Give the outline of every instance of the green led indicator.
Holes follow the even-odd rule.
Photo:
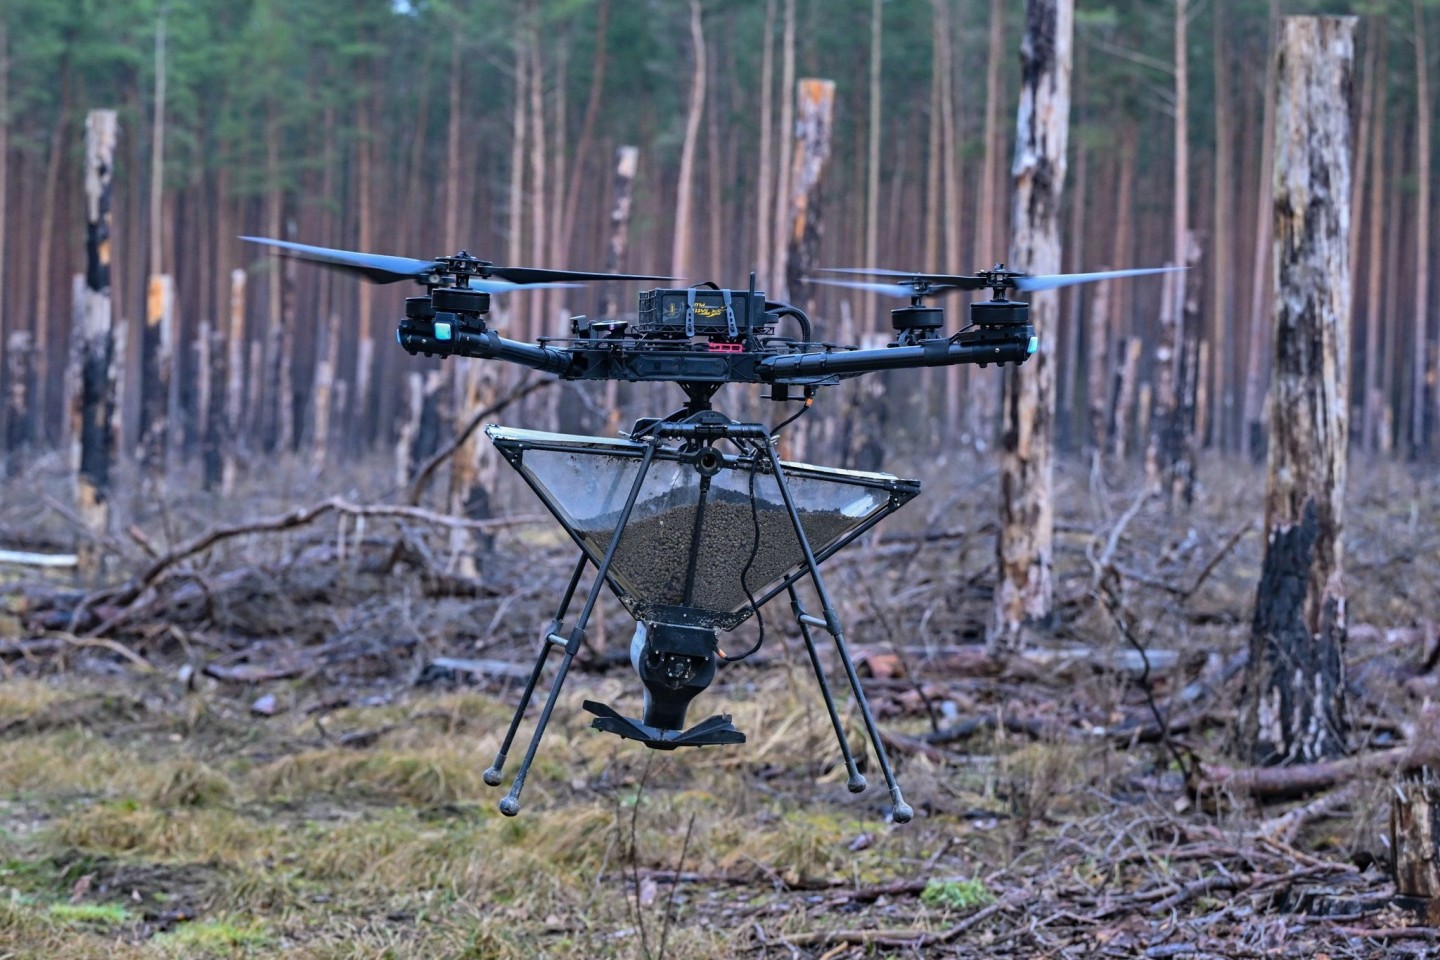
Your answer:
[[[438,322],[434,326],[434,335],[437,340],[447,341],[451,339],[452,335],[452,327],[450,323]]]
[[[1033,336],[1028,340],[1027,351],[1027,355],[1032,355],[1036,353],[1038,349],[1038,336]]]

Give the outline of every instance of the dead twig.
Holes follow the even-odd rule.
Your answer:
[[[437,452],[418,468],[407,492],[406,501],[411,505],[418,505],[435,471],[461,447],[484,421],[536,391],[551,385],[557,381],[546,378],[521,383],[516,389],[493,404],[478,411],[460,432],[456,434],[449,444]]]
[[[1030,892],[1016,890],[1007,893],[1005,897],[967,917],[942,931],[930,931],[911,928],[856,930],[813,931],[781,938],[779,942],[797,946],[824,946],[843,943],[853,945],[905,948],[920,948],[953,941],[962,934],[1001,912],[1011,908],[1022,899],[1031,896]]]

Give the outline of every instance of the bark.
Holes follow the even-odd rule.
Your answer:
[[[1279,765],[1333,758],[1345,753],[1347,722],[1344,693],[1345,598],[1342,581],[1342,531],[1348,421],[1348,335],[1352,295],[1348,237],[1351,170],[1350,113],[1352,87],[1354,18],[1289,17],[1283,23],[1276,58],[1277,87],[1274,180],[1275,249],[1274,356],[1266,511],[1267,542],[1253,621],[1241,726],[1242,746],[1258,764]]]
[[[872,0],[868,113],[863,264],[873,267],[879,265],[879,206],[881,151],[881,79],[882,57],[883,0]],[[877,296],[872,292],[867,292],[862,299],[862,312],[866,330],[878,329]]]
[[[150,277],[147,292],[145,325],[142,337],[142,384],[140,438],[138,459],[150,490],[143,496],[156,495],[167,468],[168,408],[174,362],[174,323],[175,293],[173,277],[157,274]]]
[[[599,0],[595,32],[596,52],[591,73],[590,87],[579,136],[576,142],[575,161],[566,192],[560,249],[568,256],[572,246],[574,227],[587,159],[591,152],[595,127],[603,94],[608,64],[608,45],[607,41],[610,0]]]
[[[779,131],[780,154],[777,169],[778,177],[775,198],[775,218],[772,251],[773,260],[770,271],[771,298],[784,301],[788,299],[786,256],[788,251],[790,183],[794,136],[795,68],[795,0],[785,0],[782,42],[782,64],[780,88],[781,108]]]
[[[248,341],[245,304],[246,286],[246,275],[243,269],[233,269],[230,277],[229,322],[227,332],[227,348],[225,406],[225,433],[223,445],[221,492],[227,496],[233,493],[238,473],[238,462],[243,446],[243,422],[246,398]]]
[[[218,320],[208,334],[210,339],[207,354],[209,388],[205,396],[202,410],[203,424],[201,446],[204,489],[217,490],[223,481],[223,450],[226,443],[225,410],[226,386],[228,382],[228,361],[226,337],[222,322]]]
[[[1425,23],[1421,0],[1413,0],[1416,62],[1416,168],[1417,194],[1415,208],[1416,239],[1415,260],[1413,367],[1411,435],[1411,452],[1413,456],[1429,447],[1428,429],[1432,387],[1428,387],[1427,362],[1429,355],[1429,295],[1431,224],[1431,175],[1433,107],[1431,103]]]
[[[532,2],[529,13],[527,32],[529,44],[529,167],[531,179],[529,191],[530,207],[530,260],[537,266],[544,262],[547,237],[546,220],[548,184],[546,126],[543,89],[544,81],[538,20],[538,5]],[[547,319],[544,314],[545,296],[529,296],[529,337],[536,337],[545,334]]]
[[[950,0],[933,0],[936,10],[936,28],[941,55],[937,68],[940,83],[941,149],[941,168],[944,188],[943,215],[938,217],[945,225],[945,265],[941,269],[961,269],[961,227],[964,222],[963,207],[960,186],[960,149],[954,100],[955,72],[955,45],[953,37],[953,20]],[[944,436],[959,434],[961,414],[961,365],[944,368]]]
[[[1413,905],[1424,910],[1428,924],[1440,920],[1440,781],[1431,767],[1421,767],[1397,783],[1392,793],[1389,832],[1393,879],[1397,896],[1417,901]]]
[[[85,181],[87,204],[86,258],[86,302],[82,328],[77,331],[76,341],[80,360],[80,379],[74,410],[79,423],[80,453],[76,478],[77,512],[84,523],[102,539],[109,531],[110,472],[115,458],[115,396],[114,341],[112,335],[111,260],[113,228],[111,191],[118,126],[115,110],[93,110],[87,115]],[[92,583],[102,575],[103,556],[94,539],[86,538],[77,550],[79,575]]]
[[[1231,449],[1230,419],[1233,406],[1228,359],[1233,308],[1232,269],[1232,206],[1235,202],[1233,153],[1234,131],[1231,97],[1230,63],[1224,3],[1213,5],[1213,26],[1215,121],[1214,177],[1209,340],[1211,367],[1208,444],[1222,451]],[[1207,442],[1206,431],[1198,431],[1202,443]]]
[[[1093,450],[1099,452],[1107,449],[1107,414],[1109,407],[1106,386],[1107,367],[1109,362],[1108,349],[1109,307],[1111,282],[1101,282],[1093,286],[1088,320],[1086,364],[1086,390],[1089,427],[1089,440]]]
[[[0,20],[0,291],[6,290],[6,270],[8,247],[8,216],[10,113],[9,78],[9,50],[6,24]],[[11,319],[5,297],[0,297],[0,349],[9,343],[9,324]]]
[[[1269,298],[1271,277],[1269,270],[1271,253],[1270,247],[1273,210],[1270,192],[1275,149],[1275,60],[1272,56],[1268,65],[1263,108],[1260,188],[1256,216],[1246,372],[1242,413],[1241,452],[1247,458],[1258,459],[1263,451],[1262,415],[1266,390],[1264,371],[1266,335],[1270,328],[1265,305]],[[1280,0],[1270,0],[1269,13],[1272,38],[1276,35],[1279,25]]]
[[[312,466],[318,474],[325,469],[329,455],[331,418],[335,386],[335,374],[338,367],[340,331],[340,319],[334,312],[323,315],[317,362],[315,367],[313,388],[311,440]]]
[[[149,222],[151,291],[153,297],[155,277],[165,273],[163,258],[164,234],[163,200],[166,93],[167,77],[166,64],[166,11],[163,3],[157,17],[154,56],[155,81],[154,88]],[[147,311],[147,334],[150,326],[149,315]]]
[[[525,183],[525,153],[528,125],[528,94],[529,72],[528,47],[524,40],[523,31],[518,31],[515,43],[515,78],[514,107],[511,120],[511,132],[510,179],[507,196],[508,221],[506,239],[506,260],[512,264],[520,263],[523,258],[523,247]],[[519,311],[514,309],[509,298],[501,298],[498,311],[500,321],[509,321],[512,336],[522,340],[527,338]]]
[[[1053,504],[1052,487],[1055,402],[1053,354],[1059,304],[1056,291],[1044,291],[1031,297],[1031,319],[1042,347],[1028,362],[1006,371],[1004,392],[998,580],[990,642],[994,648],[1011,649],[1020,646],[1022,625],[1050,618],[1053,600]],[[1037,274],[1059,273],[1061,264],[1059,213],[1065,170],[1068,133],[1073,4],[1070,0],[1026,0],[1027,27],[1021,50],[1022,79],[1014,163],[1011,268]]]
[[[358,451],[367,447],[372,437],[370,410],[374,361],[373,292],[370,284],[363,279],[355,282],[358,299],[357,347],[353,394],[350,399],[349,435],[353,449]],[[371,99],[362,99],[359,107],[357,201],[357,244],[360,251],[372,251],[374,236],[374,218],[372,198],[374,167],[373,103]]]
[[[815,266],[822,232],[822,180],[830,154],[835,81],[807,78],[799,81],[797,91],[798,115],[795,126],[792,169],[789,176],[790,192],[787,221],[788,227],[786,262],[787,266],[786,285],[792,291],[796,291]]]
[[[927,142],[925,194],[923,208],[926,212],[922,264],[924,271],[941,272],[940,224],[944,199],[941,173],[943,132],[941,118],[942,56],[940,30],[932,24],[932,75]],[[877,324],[877,333],[885,328]]]
[[[610,216],[610,227],[604,271],[609,272],[621,272],[625,267],[629,242],[629,229],[633,199],[634,183],[638,168],[638,148],[632,145],[622,145],[616,149],[613,189],[613,205]],[[604,317],[614,316],[619,306],[617,294],[618,284],[605,284],[600,313]]]
[[[1137,337],[1129,337],[1124,340],[1125,349],[1123,358],[1117,358],[1112,419],[1109,431],[1109,447],[1112,458],[1118,462],[1123,462],[1127,457],[1138,380],[1139,364],[1143,347],[1141,339]]]
[[[692,75],[676,193],[676,207],[670,272],[677,277],[688,277],[693,248],[691,219],[694,202],[693,195],[695,158],[701,121],[704,113],[707,81],[706,47],[699,0],[689,0]]]
[[[451,36],[451,53],[448,82],[448,118],[446,142],[446,166],[444,204],[444,249],[447,255],[460,250],[459,224],[460,206],[461,148],[462,72],[461,47],[458,33]]]
[[[7,476],[13,477],[18,475],[24,463],[26,450],[32,435],[31,412],[29,406],[29,388],[31,372],[32,337],[29,330],[13,330],[6,336],[4,358],[7,377],[5,395],[3,440]]]
[[[56,216],[60,208],[59,197],[60,168],[64,157],[64,132],[69,123],[70,102],[68,62],[62,69],[62,103],[50,138],[38,234],[36,241],[36,309],[34,318],[32,366],[33,388],[31,395],[33,438],[37,439],[45,435],[47,427],[51,313],[51,288],[53,284],[52,255]]]
[[[1379,428],[1384,396],[1381,387],[1381,373],[1384,368],[1380,342],[1382,323],[1382,282],[1385,263],[1383,256],[1383,224],[1385,144],[1386,133],[1385,82],[1381,79],[1388,74],[1388,35],[1383,18],[1376,18],[1372,91],[1373,129],[1371,133],[1369,203],[1367,290],[1365,310],[1365,374],[1363,403],[1362,446],[1367,451],[1374,453],[1380,448]],[[1358,236],[1359,222],[1352,224]]]
[[[759,160],[757,183],[756,230],[757,240],[754,261],[757,274],[757,284],[760,289],[771,289],[769,274],[771,266],[773,197],[771,192],[774,181],[771,157],[774,132],[772,113],[773,94],[774,26],[776,0],[767,0],[763,38],[764,48],[762,53]]]

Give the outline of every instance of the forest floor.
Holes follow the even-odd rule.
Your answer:
[[[1415,747],[1440,741],[1427,705],[1440,682],[1440,483],[1433,471],[1354,465],[1345,530],[1354,758],[1318,790],[1267,797],[1229,752],[1259,565],[1263,471],[1233,462],[1202,463],[1200,497],[1186,510],[1138,498],[1134,481],[1101,485],[1077,462],[1064,462],[1059,477],[1057,565],[1061,615],[1024,656],[997,661],[979,647],[989,606],[995,511],[993,470],[922,464],[926,495],[825,567],[915,820],[893,825],[880,771],[868,764],[869,791],[852,796],[788,604],[767,606],[768,643],[754,659],[725,668],[691,713],[730,712],[747,745],[660,754],[588,729],[587,698],[636,714],[640,687],[624,663],[630,628],[613,600],[566,685],[516,818],[501,817],[480,773],[491,763],[537,641],[573,565],[573,550],[517,495],[471,576],[453,530],[422,511],[361,515],[354,505],[395,502],[380,482],[337,491],[282,464],[227,501],[176,481],[167,497],[122,495],[106,583],[85,592],[66,570],[0,565],[0,957],[592,958],[1099,957],[1187,958],[1440,956],[1435,931],[1391,904],[1387,838],[1390,798]],[[77,536],[48,463],[0,488],[0,550],[71,552]],[[266,517],[277,522],[186,552],[206,530]],[[864,743],[856,714],[841,697],[852,744]],[[737,631],[736,649],[755,638],[753,621]],[[295,510],[330,502],[315,518]]]

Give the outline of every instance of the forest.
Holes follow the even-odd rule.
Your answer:
[[[0,957],[347,957],[1426,957],[1440,946],[1440,299],[1435,116],[1440,0],[7,0],[0,8]],[[484,358],[412,356],[405,337],[439,290],[318,268],[262,239],[383,255],[674,278],[495,289],[487,323],[501,336],[548,350],[582,331],[643,325],[642,289],[710,282],[798,307],[805,349],[921,350],[928,334],[901,327],[911,274],[1162,272],[1023,293],[1038,336],[1021,362],[895,368],[794,390],[732,381],[711,398],[661,377],[571,379]],[[674,556],[634,545],[669,519],[629,519],[643,484],[597,541],[539,471],[539,451],[593,465],[638,451],[725,491]],[[677,750],[654,730],[647,660],[700,633],[710,642],[709,745]],[[681,608],[647,605],[611,559],[685,580]],[[685,611],[739,582],[740,615],[702,632]],[[746,578],[794,540],[793,569],[758,600]],[[867,490],[819,527],[821,478]],[[659,439],[710,437],[724,420],[730,461]],[[947,337],[971,316],[961,295],[943,297]],[[835,268],[899,271],[851,286]],[[733,330],[707,349],[748,352]]]
[[[83,133],[87,109],[118,110],[113,237],[115,328],[124,332],[122,383],[138,383],[149,276],[173,276],[174,428],[196,443],[202,432],[201,331],[247,342],[235,355],[245,389],[239,427],[267,450],[329,444],[355,453],[396,437],[414,362],[382,344],[399,300],[362,284],[285,271],[236,237],[249,234],[419,258],[466,250],[499,263],[599,269],[607,262],[616,147],[639,148],[625,269],[743,286],[750,270],[773,296],[789,294],[774,239],[786,85],[806,75],[838,81],[817,265],[969,272],[1007,259],[1019,3],[706,3],[694,38],[685,3],[401,4],[249,3],[67,4],[9,2],[0,62],[0,322],[3,333],[7,448],[61,444],[74,277],[84,269]],[[1076,12],[1070,178],[1063,197],[1065,270],[1189,263],[1185,331],[1207,348],[1205,403],[1194,415],[1204,448],[1257,455],[1268,379],[1267,52],[1278,15],[1316,11],[1365,13],[1357,72],[1351,404],[1357,445],[1392,457],[1430,457],[1437,402],[1433,158],[1433,3],[1315,4],[1229,1],[1188,4],[1183,45],[1167,3],[1082,4]],[[1068,443],[1117,443],[1149,416],[1133,388],[1128,406],[1091,427],[1089,369],[1096,366],[1106,407],[1112,374],[1137,342],[1135,384],[1151,382],[1163,289],[1152,284],[1067,290],[1057,338],[1059,410]],[[887,303],[810,287],[825,336],[836,341],[886,329]],[[998,403],[985,376],[930,399],[948,430],[991,440]],[[563,315],[597,312],[586,291],[511,298],[516,337],[564,333]],[[317,377],[326,365],[361,403],[316,404]],[[139,433],[140,390],[122,391],[121,437]],[[232,316],[232,272],[246,271],[242,316]],[[692,63],[705,64],[699,100],[690,104]],[[628,309],[629,289],[608,296]]]

